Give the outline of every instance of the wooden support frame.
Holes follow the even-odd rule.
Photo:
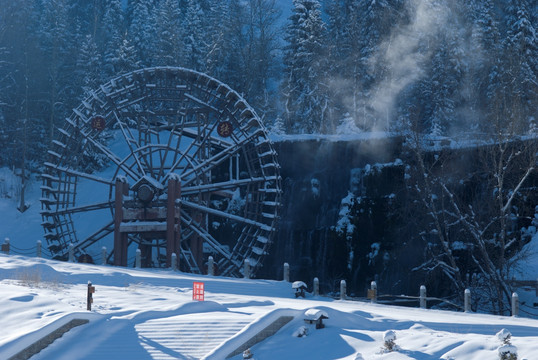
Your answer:
[[[142,212],[124,208],[124,196],[129,194],[129,186],[124,179],[117,179],[115,187],[114,214],[114,265],[119,266],[127,266],[128,248],[128,233],[135,233],[151,232],[162,234],[166,241],[166,263],[169,268],[172,264],[172,254],[175,254],[179,262],[180,256],[180,217],[179,200],[181,196],[181,185],[178,177],[171,177],[168,182],[168,198],[166,202],[166,223],[161,228],[158,222],[160,214],[165,213],[159,209],[155,209],[155,213],[157,218],[151,219],[139,218],[135,219],[133,214],[141,214]],[[150,266],[152,253],[152,244],[145,243],[140,246],[144,267]],[[143,222],[130,222],[126,223],[125,220],[138,220]],[[147,223],[148,220],[154,224]]]
[[[114,214],[114,265],[119,266],[127,266],[128,234],[120,231],[121,224],[123,220],[123,198],[128,192],[129,187],[126,181],[124,179],[116,178],[115,189]]]

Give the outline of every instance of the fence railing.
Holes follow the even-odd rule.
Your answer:
[[[415,303],[421,308],[426,309],[428,302],[436,302],[448,305],[465,312],[472,312],[471,303],[472,298],[470,289],[465,289],[463,296],[464,302],[463,306],[447,299],[427,296],[426,286],[422,285],[419,290],[419,296],[402,295],[380,294],[378,292],[377,282],[372,281],[366,297],[349,297],[347,294],[347,287],[345,279],[340,281],[340,295],[332,298],[344,300],[369,301],[372,303],[389,304],[408,303]],[[512,316],[517,316],[521,313],[534,317],[538,317],[538,309],[533,312],[527,311],[522,308],[535,309],[538,307],[538,302],[534,303],[532,307],[524,303],[520,303],[517,292],[513,292],[511,298],[510,310]],[[536,296],[538,296],[538,280],[517,280],[513,279],[509,281],[515,288],[530,287],[536,288]],[[313,281],[313,293],[315,296],[319,295],[319,280],[316,276]],[[284,281],[289,281],[289,266],[286,262],[284,265]]]
[[[464,305],[462,306],[446,299],[434,297],[428,297],[426,288],[423,284],[419,290],[419,296],[401,295],[378,294],[378,289],[377,282],[372,281],[369,289],[368,289],[366,298],[356,298],[348,297],[347,292],[347,285],[345,280],[340,280],[340,294],[339,298],[342,300],[368,300],[372,303],[397,303],[398,301],[417,302],[419,307],[425,309],[427,308],[427,303],[433,301],[450,305],[459,310],[466,312],[471,312],[471,289],[465,289],[464,294]],[[27,248],[20,248],[15,246],[11,243],[9,238],[5,238],[0,250],[6,254],[12,253],[18,255],[44,257],[52,258],[53,257],[49,250],[42,247],[42,242],[38,240],[35,246]],[[511,312],[512,316],[518,316],[520,312],[533,316],[537,315],[521,308],[522,306],[530,309],[531,307],[525,304],[520,304],[518,293],[514,292],[511,298]],[[509,281],[514,287],[520,288],[527,287],[527,288],[534,287],[538,297],[538,280],[519,280],[513,279]],[[127,261],[134,264],[136,268],[141,268],[141,253],[138,248],[135,255]],[[290,283],[290,267],[288,263],[284,263],[283,272],[283,280]],[[316,297],[320,294],[319,289],[319,280],[317,277],[313,279],[313,293]],[[244,276],[246,279],[250,278],[250,267],[249,260],[247,258],[244,264]],[[107,265],[107,249],[103,246],[101,254],[101,265]],[[211,256],[208,262],[208,275],[214,275],[213,263],[213,259]],[[70,243],[69,250],[69,261],[74,263],[74,247]],[[178,269],[177,258],[172,261],[171,267],[174,271]],[[99,256],[92,256],[96,260]],[[533,305],[538,306],[538,302]]]

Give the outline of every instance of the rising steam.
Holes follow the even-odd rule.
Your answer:
[[[432,0],[414,0],[409,3],[409,13],[412,14],[410,23],[393,29],[389,38],[380,45],[378,53],[373,57],[370,64],[372,70],[379,65],[386,69],[386,76],[376,84],[371,93],[371,98],[366,100],[367,106],[373,110],[373,118],[377,120],[373,127],[375,131],[386,129],[390,126],[396,99],[403,89],[423,76],[426,63],[429,61],[438,35],[445,27],[449,11],[444,5]]]

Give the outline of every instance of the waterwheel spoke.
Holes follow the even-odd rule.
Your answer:
[[[224,149],[210,158],[206,159],[198,165],[183,172],[181,175],[183,182],[184,187],[189,184],[197,178],[195,177],[188,177],[199,172],[206,173],[214,169],[224,161],[237,154],[243,145],[252,140],[253,136],[245,138],[244,139],[231,146]]]
[[[76,176],[96,182],[105,184],[110,186],[114,185],[114,181],[113,180],[104,178],[90,174],[84,172],[78,171],[64,167],[61,167],[48,162],[44,164],[44,165],[50,168],[64,173],[71,176]]]
[[[201,274],[201,272],[195,259],[194,258],[192,251],[187,241],[183,241],[181,244],[180,252],[190,272],[193,273]]]
[[[113,114],[116,120],[116,122],[119,126],[122,134],[129,149],[131,154],[135,161],[139,171],[142,176],[145,175],[145,171],[135,151],[135,149],[139,147],[137,140],[135,140],[129,128],[125,126],[125,125],[117,115],[116,111],[112,111]],[[132,146],[135,145],[135,147]]]
[[[229,147],[234,145],[234,143],[232,142],[227,141],[221,138],[218,138],[210,134],[206,137],[206,141],[208,142],[215,147],[225,149],[223,148]],[[182,131],[185,136],[193,139],[197,137],[197,132],[194,131],[186,128]]]
[[[84,250],[95,243],[96,242],[102,239],[113,232],[114,232],[114,220],[113,220],[103,226],[83,240],[79,242],[80,243],[76,245],[76,249],[77,248]]]
[[[187,149],[179,152],[181,155],[174,163],[171,168],[166,175],[165,178],[166,179],[173,173],[186,158],[188,155],[190,158],[199,159],[200,157],[200,151],[206,143],[207,140],[210,136],[216,125],[217,124],[211,124],[208,119],[203,127],[204,128],[199,128],[197,132],[191,132],[192,140],[189,145]],[[212,125],[212,129],[208,131],[209,125]],[[204,134],[202,139],[200,139],[200,133]],[[194,148],[194,152],[191,152]],[[183,171],[182,175],[183,177],[183,173],[186,171]]]
[[[114,202],[106,201],[108,202],[103,202],[90,204],[86,205],[64,208],[60,208],[53,210],[47,211],[43,211],[43,213],[49,216],[60,215],[73,214],[83,212],[87,212],[100,210],[110,208],[114,205]]]
[[[195,141],[191,141],[191,142],[185,150],[177,152],[181,155],[177,158],[176,159],[173,164],[164,177],[163,181],[166,181],[170,176],[170,175],[176,171],[184,160],[188,159],[187,155],[188,155],[192,148],[194,147]],[[178,149],[179,147],[179,140],[178,142]]]
[[[200,132],[202,135],[202,137],[198,143],[198,147],[194,153],[191,156],[197,159],[204,159],[206,155],[207,154],[200,153],[203,149],[205,147],[210,144],[209,138],[210,138],[212,133],[215,129],[217,125],[217,122],[211,123],[208,119],[203,129],[199,129],[199,133],[198,137],[200,137]]]
[[[171,169],[172,169],[171,172],[175,171],[173,170],[174,166],[178,166],[174,164],[178,164],[181,162],[179,161],[178,160],[178,156],[182,157],[184,152],[181,148],[183,136],[185,130],[185,126],[184,122],[181,122],[179,132],[178,129],[177,131],[175,125],[170,131],[170,136],[169,140],[171,140],[174,134],[177,138],[175,146],[175,151],[173,157]],[[166,178],[164,171],[160,175],[159,179],[162,177]]]
[[[181,134],[179,133],[176,134],[176,130],[177,124],[174,124],[172,128],[170,129],[168,138],[167,140],[166,149],[164,152],[164,156],[161,152],[161,161],[158,173],[156,175],[156,179],[159,180],[164,176],[166,163],[168,157],[171,152],[175,155],[179,153],[180,149],[181,139]],[[172,141],[175,135],[178,137],[175,148],[172,148]]]
[[[182,199],[181,204],[190,208],[214,215],[224,218],[232,220],[249,225],[255,226],[263,230],[267,231],[271,231],[272,227],[269,225],[249,219],[247,218],[222,211],[198,204]]]
[[[71,119],[67,119],[67,121],[74,129],[78,130],[83,137],[87,140],[104,155],[106,156],[115,164],[120,168],[125,171],[126,174],[136,180],[139,177],[134,173],[132,173],[130,168],[126,168],[122,159],[118,157],[115,153],[106,146],[97,141],[88,131],[80,127],[79,124]]]
[[[125,172],[127,176],[131,177],[133,180],[137,180],[140,176],[137,173],[133,172],[131,168],[125,166],[125,160],[120,159],[116,154],[107,147],[101,144],[95,140],[91,137],[87,137],[88,141],[89,141],[115,164]]]
[[[231,261],[232,259],[232,254],[227,250],[210,234],[198,223],[193,220],[186,212],[182,210],[181,213],[181,219],[182,223],[199,236],[204,239],[207,244],[217,252],[227,259]]]
[[[234,180],[223,182],[216,182],[208,184],[186,186],[182,187],[181,192],[183,196],[193,195],[200,193],[217,193],[223,191],[230,190],[234,190],[238,188],[253,184],[266,182],[268,178],[258,177],[256,178],[250,178],[238,180]]]

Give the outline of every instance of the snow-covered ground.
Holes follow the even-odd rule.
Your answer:
[[[0,170],[0,244],[7,236],[11,243],[11,255],[0,254],[0,359],[6,359],[74,318],[90,319],[90,323],[75,328],[31,359],[224,359],[236,349],[280,316],[293,316],[293,320],[274,335],[251,347],[254,359],[347,359],[351,360],[388,359],[436,359],[468,360],[498,359],[498,348],[502,343],[495,335],[504,328],[512,334],[511,342],[518,350],[518,359],[538,360],[538,320],[521,317],[516,318],[407,308],[308,296],[304,299],[295,299],[290,284],[280,281],[234,279],[184,274],[167,270],[143,270],[106,266],[65,263],[35,257],[36,241],[42,239],[39,181],[28,183],[26,198],[29,209],[23,213],[18,212],[18,179],[6,168]],[[304,322],[304,313],[314,307],[329,314],[325,329],[317,330]],[[538,257],[535,250],[522,272],[526,278],[536,278]],[[193,281],[205,282],[205,302],[192,301]],[[384,347],[384,334],[390,330],[395,331],[397,351],[387,352]],[[86,311],[86,294],[88,280],[96,287],[92,312]],[[529,303],[537,302],[533,288],[519,297]],[[309,333],[303,337],[295,336],[304,325]],[[536,249],[538,240],[534,239],[532,244]],[[243,358],[240,353],[232,359]]]
[[[90,319],[89,324],[76,327],[31,359],[223,359],[278,316],[291,315],[295,318],[271,337],[251,347],[254,359],[440,359],[469,360],[498,359],[497,348],[502,344],[495,334],[506,328],[512,335],[511,342],[518,350],[518,359],[536,359],[538,355],[538,320],[407,308],[308,296],[304,299],[295,299],[290,283],[279,281],[235,279],[184,274],[167,270],[143,270],[106,266],[67,263],[29,257],[0,255],[0,359],[7,359],[55,328],[73,318]],[[304,312],[313,307],[327,312],[326,328],[318,329],[304,322]],[[192,287],[194,280],[205,283],[205,302],[192,301]],[[396,335],[396,351],[384,351],[384,333],[392,329]],[[92,312],[86,310],[87,281],[96,287]],[[303,337],[294,336],[303,325],[309,332]],[[243,358],[240,353],[232,359]]]

